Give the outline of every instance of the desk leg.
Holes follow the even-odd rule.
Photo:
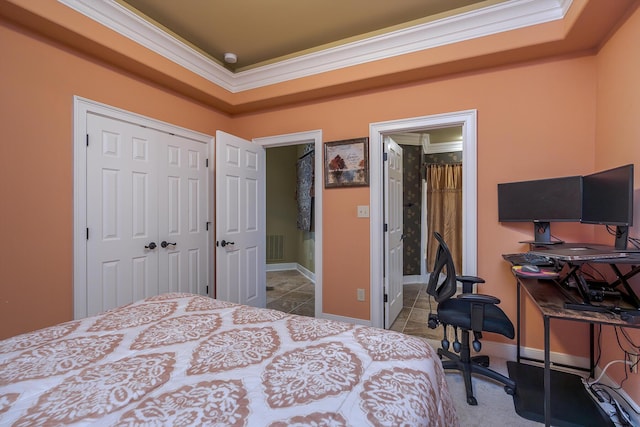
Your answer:
[[[594,373],[595,375],[595,360],[594,347],[595,343],[594,336],[594,324],[590,322],[589,326],[590,330],[590,347],[589,345],[590,353],[590,363],[589,368],[590,376],[591,378],[595,378]]]
[[[551,382],[550,361],[550,336],[549,328],[550,318],[546,316],[543,316],[544,326],[544,409],[545,425],[546,427],[550,426],[551,416],[551,403],[550,386]]]
[[[516,337],[517,341],[517,353],[516,362],[520,364],[521,354],[521,284],[519,280],[516,280],[517,284],[517,301],[516,299],[517,307],[517,333]]]

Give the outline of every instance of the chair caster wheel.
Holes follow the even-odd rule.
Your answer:
[[[475,397],[471,396],[467,397],[467,403],[470,405],[477,406],[477,401]]]
[[[507,386],[505,386],[504,389],[507,394],[512,396],[515,395],[515,389]]]

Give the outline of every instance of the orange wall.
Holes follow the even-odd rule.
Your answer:
[[[230,119],[212,109],[166,91],[43,40],[0,21],[0,95],[0,128],[2,132],[0,147],[0,237],[0,339],[16,334],[71,319],[73,306],[72,289],[73,161],[72,127],[73,96],[77,95],[212,135],[219,129],[229,128]]]
[[[325,141],[368,136],[369,123],[470,109],[478,110],[478,274],[488,280],[484,290],[499,297],[507,314],[514,320],[516,310],[514,278],[500,254],[527,249],[517,241],[532,237],[530,224],[503,225],[498,222],[496,185],[500,182],[589,173],[597,168],[638,160],[639,154],[629,155],[639,134],[634,124],[640,98],[629,89],[636,83],[632,76],[638,74],[637,53],[630,45],[638,38],[637,30],[628,22],[598,56],[559,58],[420,82],[231,118],[197,103],[48,42],[5,23],[0,23],[0,76],[2,141],[1,148],[1,210],[0,338],[72,318],[72,95],[78,95],[212,135],[218,128],[248,138],[322,128]],[[369,223],[355,217],[355,206],[369,203],[368,188],[323,191],[323,304],[325,312],[341,316],[370,319],[369,304],[355,302],[356,288],[369,289]],[[553,328],[552,351],[586,356],[586,327],[558,322]],[[535,308],[526,304],[524,346],[542,348],[542,322]],[[568,241],[593,240],[595,227],[572,224],[553,224],[554,235]],[[624,125],[625,138],[618,137],[619,121]],[[635,55],[632,66],[625,69],[628,55]],[[613,88],[603,95],[603,86]]]
[[[501,259],[501,254],[526,250],[518,241],[531,238],[532,228],[530,224],[504,225],[497,222],[497,184],[501,182],[587,173],[593,170],[595,103],[595,60],[592,56],[541,62],[408,85],[242,117],[234,119],[234,131],[247,138],[322,128],[325,141],[368,136],[370,123],[461,110],[478,109],[478,273],[487,280],[486,291],[501,298],[503,307],[513,320],[516,312],[515,283],[508,265]],[[323,192],[323,306],[325,313],[369,319],[369,305],[356,302],[356,287],[369,287],[369,224],[355,217],[356,205],[369,203],[369,189],[331,189]],[[586,348],[580,344],[586,336],[586,329],[573,325],[554,328],[554,351],[573,353],[575,348]],[[542,348],[541,320],[533,307],[527,307],[527,335],[524,345]],[[573,242],[593,229],[588,226],[554,224],[554,234]]]
[[[634,222],[635,226],[631,228],[630,236],[640,239],[640,127],[638,118],[640,117],[640,85],[637,80],[640,73],[640,54],[636,45],[640,39],[640,9],[638,9],[609,41],[597,56],[597,71],[598,77],[595,161],[596,170],[601,170],[632,162],[635,166],[635,199]],[[604,356],[601,365],[607,364],[611,360],[623,358],[616,338],[612,328],[607,328],[602,345]],[[640,378],[634,374],[623,385],[629,396],[635,396],[638,403],[640,394]],[[621,364],[611,365],[609,374],[619,382],[625,377]],[[628,329],[629,334],[636,345],[640,340],[640,331]],[[611,237],[600,227],[598,238],[611,241]],[[640,278],[636,276],[633,285],[636,291],[640,293]],[[626,341],[622,340],[626,348],[631,349]]]

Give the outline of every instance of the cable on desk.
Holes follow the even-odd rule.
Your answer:
[[[590,279],[596,281],[596,280],[605,282],[606,278],[602,272],[591,264],[586,263],[588,264],[583,264],[580,269],[581,272]],[[600,277],[595,277],[594,273],[598,273],[596,274]],[[589,267],[588,271],[584,268],[588,266]]]
[[[598,324],[597,339],[597,351],[598,349],[597,357],[594,362],[594,366],[598,366],[599,365],[602,354],[602,324]]]
[[[627,360],[611,360],[602,370],[602,371],[598,377],[592,381],[587,381],[588,385],[591,385],[599,383],[599,382],[602,377],[606,372],[606,371],[609,367],[610,366],[615,363],[625,363],[625,364],[630,366],[632,365],[631,361]]]
[[[621,327],[615,326],[614,328],[616,339],[620,348],[624,353],[625,361],[630,361],[632,355],[638,356],[638,346],[632,342],[625,329]],[[629,344],[633,347],[633,351],[628,351],[622,344],[620,340],[619,331],[625,338]],[[620,383],[620,388],[624,383],[628,378],[631,371],[631,367],[627,368],[627,365],[625,365],[625,371],[624,369],[625,376]],[[637,365],[637,361],[633,366]]]
[[[605,385],[598,385],[598,388],[594,387],[589,387],[589,389],[600,402],[605,402],[603,395],[607,398],[607,402],[614,410],[608,414],[611,419],[615,416],[618,422],[614,423],[623,427],[633,427],[628,412],[623,408],[619,404],[604,387],[609,387]],[[615,389],[610,389],[613,391],[624,401],[629,404]]]
[[[618,390],[622,388],[622,383],[616,387],[600,383],[601,378],[603,377],[610,366],[615,363],[625,363],[625,374],[627,371],[626,366],[632,366],[631,361],[626,359],[624,360],[613,360],[608,363],[597,378],[591,381],[587,378],[583,378],[583,383],[597,400],[602,403],[605,403],[605,399],[603,395],[607,398],[606,401],[614,410],[608,414],[613,421],[614,415],[622,427],[632,426],[628,412],[614,399],[608,391],[603,388],[606,388],[616,393],[618,397],[626,403],[629,408],[634,409]],[[627,378],[625,377],[624,382]]]

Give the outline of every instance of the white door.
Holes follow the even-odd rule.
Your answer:
[[[158,132],[160,152],[158,166],[158,203],[157,208],[159,228],[158,240],[159,272],[159,292],[175,291],[200,294],[205,293],[208,281],[207,218],[208,201],[207,196],[206,146],[202,143],[168,134]]]
[[[385,175],[385,193],[387,200],[385,207],[385,221],[387,228],[385,235],[385,293],[386,297],[385,308],[385,328],[389,328],[402,310],[403,304],[403,155],[402,148],[387,136],[384,145],[387,159],[384,163]]]
[[[87,278],[86,315],[92,315],[136,300],[168,291],[203,293],[208,281],[207,258],[207,234],[205,230],[207,203],[206,145],[150,128],[90,113],[87,116],[86,180],[87,244]]]
[[[216,137],[216,298],[223,300],[259,307],[266,307],[266,222],[264,213],[266,202],[266,156],[264,148],[259,145],[218,130]]]

